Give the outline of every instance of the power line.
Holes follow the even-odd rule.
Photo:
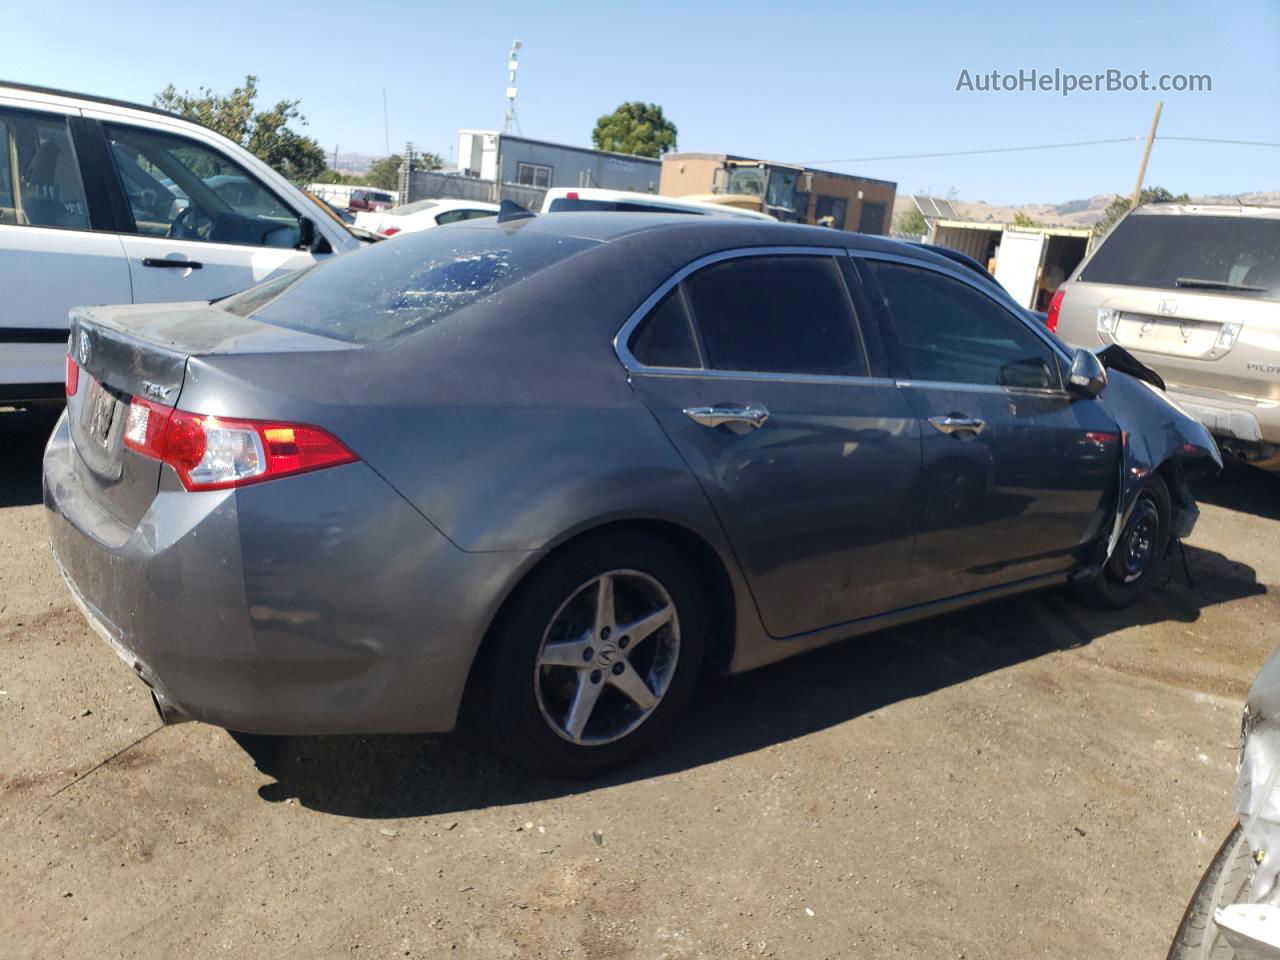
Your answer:
[[[1161,135],[1156,140],[1165,140],[1227,144],[1280,148],[1280,142],[1271,142],[1214,138],[1175,136],[1167,136]]]
[[[820,160],[802,161],[804,165],[814,165],[877,162],[881,161],[940,158],[1043,150],[1122,143],[1138,142],[1146,139],[1145,135],[1129,137],[997,148],[987,148],[967,150]],[[1280,148],[1280,142],[1272,142],[1200,137],[1169,136],[1162,135],[1155,138],[1160,141],[1196,142]]]
[[[1144,140],[1144,136],[1130,137],[1010,147],[897,155],[806,161],[801,162],[805,164],[830,164],[871,162],[889,160],[919,159],[1029,151],[1119,143],[1129,143]]]

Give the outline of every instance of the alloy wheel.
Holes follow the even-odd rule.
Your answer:
[[[578,745],[593,746],[621,740],[642,725],[656,710],[672,683],[680,653],[680,626],[678,612],[667,590],[653,577],[637,570],[617,569],[602,574],[581,585],[559,608],[544,632],[534,668],[535,691],[539,710],[550,728],[563,739]]]

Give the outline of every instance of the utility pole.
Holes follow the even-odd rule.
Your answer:
[[[333,157],[334,157],[333,162],[331,169],[337,171],[338,167],[338,158],[339,146],[336,142]]]
[[[503,134],[510,133],[513,123],[519,131],[519,122],[516,117],[515,104],[517,93],[517,77],[519,52],[522,45],[520,40],[515,39],[509,53],[508,68],[508,86],[506,92],[508,103],[508,109],[504,121]]]
[[[1137,180],[1131,200],[1130,209],[1136,208],[1139,204],[1149,158],[1156,133],[1162,110],[1163,102],[1159,101],[1156,106],[1150,131],[1143,154]]]
[[[382,91],[384,111],[384,140],[385,152],[388,157],[390,156],[389,139],[389,128],[386,87]]]

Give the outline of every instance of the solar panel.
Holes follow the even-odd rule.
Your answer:
[[[950,220],[961,219],[949,199],[928,196],[914,195],[913,200],[922,215],[929,219],[945,219]]]

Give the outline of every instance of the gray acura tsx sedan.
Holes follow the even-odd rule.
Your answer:
[[[561,774],[592,774],[624,760],[675,726],[703,671],[741,672],[853,635],[1029,589],[1069,584],[1090,603],[1119,608],[1146,589],[1171,539],[1188,535],[1198,513],[1183,476],[1188,460],[1221,461],[1207,431],[1163,398],[1157,378],[1121,350],[1072,351],[1016,307],[999,287],[931,251],[833,229],[676,215],[566,213],[537,216],[507,208],[498,219],[449,226],[366,248],[213,303],[83,308],[72,311],[66,407],[44,454],[44,494],[54,553],[74,597],[93,626],[150,686],[162,716],[269,734],[450,731],[465,704],[503,750],[532,767]]]

